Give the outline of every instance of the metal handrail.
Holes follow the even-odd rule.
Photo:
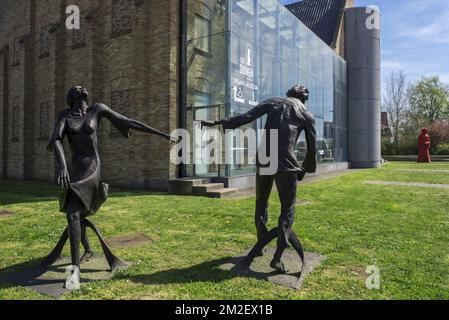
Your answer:
[[[197,121],[196,118],[196,111],[200,110],[211,109],[218,109],[218,116],[219,120],[222,118],[221,113],[221,109],[222,107],[226,107],[226,104],[213,104],[215,105],[198,106],[198,107],[191,105],[185,109],[187,110],[185,111],[193,111],[193,121]]]

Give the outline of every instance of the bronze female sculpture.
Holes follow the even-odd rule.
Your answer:
[[[88,93],[85,87],[75,86],[69,90],[67,97],[69,108],[61,112],[56,122],[55,128],[48,147],[54,150],[60,169],[57,183],[62,185],[64,191],[60,198],[60,211],[66,213],[68,226],[55,249],[43,262],[47,265],[52,264],[59,256],[68,237],[70,241],[71,255],[71,273],[65,282],[65,287],[70,290],[79,289],[80,285],[80,273],[79,269],[80,263],[92,257],[93,253],[86,234],[86,228],[90,226],[96,233],[99,238],[107,259],[112,269],[118,267],[122,262],[112,254],[95,226],[86,218],[96,213],[107,198],[108,194],[108,185],[102,182],[101,175],[101,164],[98,149],[98,130],[101,118],[106,118],[128,139],[130,135],[130,129],[157,135],[173,142],[177,141],[169,135],[161,132],[141,122],[127,118],[112,110],[102,103],[96,103],[92,107],[88,107]],[[65,157],[62,142],[67,135],[71,151],[71,160],[68,166]],[[80,242],[86,251],[80,260]]]
[[[249,265],[256,256],[264,254],[261,249],[277,236],[277,249],[270,266],[280,273],[287,273],[281,258],[290,241],[302,260],[302,269],[304,269],[304,253],[300,241],[292,230],[295,212],[297,181],[301,181],[306,173],[314,173],[316,169],[316,140],[315,121],[313,116],[304,105],[310,96],[307,88],[301,85],[296,85],[287,92],[287,99],[268,99],[246,113],[234,117],[213,122],[209,121],[202,121],[201,125],[207,127],[222,125],[223,129],[234,129],[266,115],[265,131],[277,130],[278,134],[277,148],[278,156],[278,166],[276,174],[262,175],[259,168],[264,167],[257,160],[255,221],[257,232],[258,242],[245,259],[244,263]],[[281,213],[278,223],[278,228],[268,231],[267,227],[268,213],[268,201],[274,182],[276,184],[281,204]],[[294,154],[296,143],[302,131],[305,132],[307,147],[307,155],[302,165],[299,164]],[[270,146],[266,146],[266,150],[271,150]]]

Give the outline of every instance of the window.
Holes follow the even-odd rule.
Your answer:
[[[203,92],[197,91],[195,92],[194,101],[195,107],[200,107],[209,106],[210,102],[210,94]]]
[[[45,140],[45,142],[48,138],[48,131],[49,111],[49,107],[47,102],[42,102],[44,103],[40,103],[39,126],[39,139],[41,140]]]
[[[211,95],[205,92],[195,91],[193,103],[194,103],[194,120],[198,121],[203,120],[216,120],[212,118],[213,112],[210,108],[211,99]],[[215,173],[219,169],[217,169],[216,165],[196,164],[194,170],[196,175],[207,175]],[[207,136],[200,134],[200,142],[199,147],[201,148],[201,152],[205,151],[204,147],[211,141],[215,140],[215,135],[211,134]],[[198,147],[197,142],[198,140],[196,135],[194,132],[194,138],[195,146]]]
[[[196,40],[195,43],[195,48],[200,50],[201,51],[206,53],[210,53],[210,42],[211,28],[211,24],[209,20],[204,17],[199,15],[195,15],[195,36],[194,36]]]
[[[194,108],[198,108],[200,109],[195,109],[195,119],[193,120],[209,120],[209,115],[208,108],[210,105],[211,96],[207,93],[199,91],[196,91],[194,95]]]
[[[130,14],[131,0],[112,0],[112,27],[111,36],[113,37],[117,36],[131,32],[131,19]]]
[[[19,66],[20,64],[21,45],[20,40],[22,39],[18,38],[15,38],[13,44],[13,53],[12,66]]]
[[[45,26],[41,27],[40,38],[40,47],[39,58],[42,59],[48,57],[49,57],[50,54],[49,33],[50,26],[46,25],[48,26]]]
[[[129,113],[130,105],[130,90],[116,90],[118,91],[113,91],[111,94],[111,109],[125,116]],[[111,129],[110,135],[113,137],[118,137],[122,136],[120,134],[115,127],[112,126]]]
[[[19,107],[15,107],[12,111],[12,142],[18,142],[19,140]]]
[[[74,49],[81,48],[86,46],[86,41],[88,25],[86,19],[83,17],[81,17],[80,29],[73,29],[72,32],[72,49]]]

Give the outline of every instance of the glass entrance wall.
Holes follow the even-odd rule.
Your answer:
[[[206,145],[207,141],[214,140],[216,136],[204,137],[198,136],[198,120],[218,120],[226,116],[227,108],[227,69],[228,51],[227,13],[225,1],[221,0],[186,0],[187,4],[185,13],[187,24],[185,49],[186,53],[185,61],[186,71],[185,77],[186,103],[184,113],[185,125],[191,136],[190,148],[197,147],[200,151]],[[223,176],[225,167],[217,164],[206,165],[202,164],[194,165],[186,165],[186,175],[211,177]]]
[[[265,99],[276,97],[284,97],[287,90],[294,84],[303,84],[309,88],[310,100],[306,105],[316,118],[318,157],[318,163],[346,161],[347,144],[346,139],[346,62],[310,30],[277,0],[187,0],[187,22],[187,103],[186,114],[187,128],[192,131],[194,120],[213,120],[246,112]],[[235,176],[255,172],[255,165],[244,165],[233,164],[225,166],[191,166],[187,172],[191,175]],[[231,154],[248,150],[248,140],[237,137],[234,141]],[[296,153],[299,160],[304,158],[306,149],[305,138],[303,135],[298,142]],[[243,128],[263,128],[264,118]]]
[[[231,115],[245,112],[259,102],[272,97],[284,97],[287,90],[295,84],[304,84],[310,90],[310,100],[306,105],[316,118],[318,157],[318,163],[346,161],[346,62],[339,56],[277,0],[231,0],[231,70],[230,79],[232,87],[230,109]],[[301,136],[297,148],[297,156],[301,161],[304,157],[306,150],[305,137]],[[233,166],[232,175],[239,175],[241,170]],[[257,126],[262,127],[264,122],[259,122]]]

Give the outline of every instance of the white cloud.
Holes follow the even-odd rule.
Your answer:
[[[387,70],[403,70],[407,68],[407,65],[403,62],[396,61],[390,60],[383,60],[382,63],[382,69]]]
[[[384,8],[382,17],[383,23],[382,43],[383,55],[382,70],[384,77],[392,71],[404,70],[410,80],[419,80],[422,75],[439,75],[442,81],[449,82],[449,48],[449,0],[399,0],[395,1],[387,0],[372,0],[373,3],[380,5],[381,9]]]
[[[440,0],[414,1],[408,3],[395,19],[394,27],[397,29],[396,38],[406,38],[412,41],[417,40],[425,42],[442,43],[449,43],[449,24],[446,22],[449,21],[449,1],[445,0],[443,2]]]

